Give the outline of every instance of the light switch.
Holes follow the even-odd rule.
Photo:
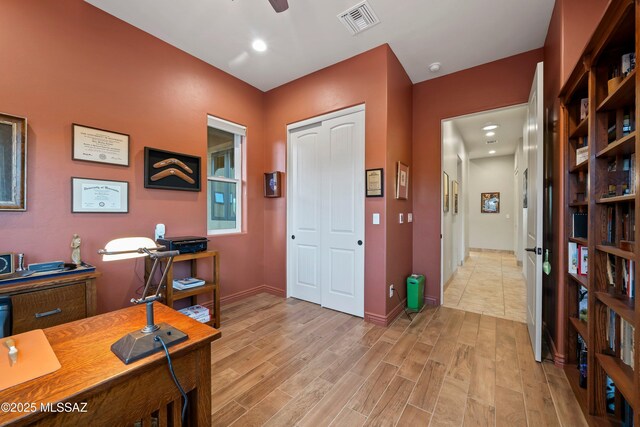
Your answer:
[[[510,219],[510,215],[508,214],[506,214],[506,219]]]
[[[401,213],[399,215],[399,223],[402,224],[404,223],[404,215],[405,214]]]
[[[373,216],[373,221],[372,221],[374,225],[379,225],[380,223],[380,214],[378,213],[374,213]]]
[[[407,215],[407,219],[408,223],[412,223],[413,221],[413,217],[412,213],[408,213]]]

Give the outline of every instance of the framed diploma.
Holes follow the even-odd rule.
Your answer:
[[[128,187],[129,183],[125,181],[98,180],[85,178],[72,177],[72,213],[128,213]]]
[[[129,135],[111,131],[79,125],[74,123],[72,131],[72,159],[77,160],[109,164],[121,166],[129,166]]]
[[[366,170],[366,197],[383,197],[383,189],[384,185],[383,176],[383,171],[382,167],[377,169],[372,169]]]

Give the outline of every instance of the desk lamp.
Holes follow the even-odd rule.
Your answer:
[[[187,335],[181,331],[165,323],[155,324],[154,318],[153,303],[161,298],[160,293],[162,286],[166,279],[167,272],[171,266],[174,258],[180,251],[161,251],[165,247],[159,246],[151,239],[144,237],[128,237],[115,239],[108,242],[104,249],[99,249],[98,254],[103,255],[103,261],[112,261],[149,256],[154,262],[140,299],[131,298],[133,304],[146,304],[146,313],[147,325],[140,330],[129,333],[111,345],[112,352],[126,364],[130,363],[163,350],[162,342],[156,337],[160,337],[167,347],[189,339]],[[153,277],[161,259],[167,259],[168,261],[154,295],[147,295]]]

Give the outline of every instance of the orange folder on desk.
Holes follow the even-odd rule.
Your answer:
[[[46,337],[43,330],[40,329],[0,339],[0,391],[16,385],[42,376],[58,370],[61,366]],[[8,338],[12,338],[18,351],[18,355],[17,362],[11,367],[9,355],[9,348],[4,344]]]

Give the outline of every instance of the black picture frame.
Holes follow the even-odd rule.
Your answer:
[[[365,174],[366,178],[366,197],[384,197],[384,172],[383,168],[376,168],[372,169],[367,169]]]
[[[201,191],[201,157],[158,149],[149,147],[145,147],[144,156],[144,187],[152,189],[176,190],[183,191]]]

